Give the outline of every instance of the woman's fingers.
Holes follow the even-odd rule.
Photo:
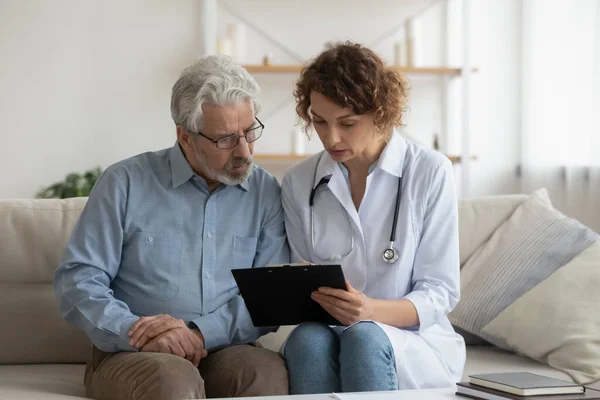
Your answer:
[[[337,298],[347,302],[356,304],[358,301],[358,296],[355,294],[345,290],[323,287],[319,288],[317,293]]]
[[[320,294],[315,293],[312,297],[314,301],[315,301],[323,306],[327,305],[326,306],[330,309],[335,310],[336,313],[341,314],[348,316],[355,314],[354,310],[351,304],[340,300],[336,298],[328,296],[318,295]]]
[[[337,320],[344,325],[349,325],[353,322],[353,318],[344,310],[342,310],[334,306],[329,303],[316,301],[321,307]]]

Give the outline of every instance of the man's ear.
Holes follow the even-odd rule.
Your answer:
[[[186,129],[179,125],[177,125],[176,130],[177,138],[180,145],[185,149],[186,149],[190,148],[191,144],[190,145],[191,136],[186,130]]]

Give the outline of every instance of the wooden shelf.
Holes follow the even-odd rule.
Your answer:
[[[410,74],[417,75],[415,74],[426,75],[459,75],[463,72],[461,68],[435,67],[392,67],[405,74]],[[472,68],[472,72],[476,72],[479,70],[476,68]]]
[[[396,69],[405,74],[436,75],[460,75],[462,70],[459,68],[437,67],[406,67],[392,66]],[[286,65],[283,64],[279,65],[244,65],[244,68],[251,73],[298,73],[302,71],[303,65]],[[477,68],[473,68],[472,72],[478,72]]]
[[[447,156],[453,164],[457,164],[461,163],[462,159],[462,157],[460,156]],[[476,160],[479,158],[476,156],[471,156],[471,160],[475,161]]]
[[[303,155],[289,154],[257,154],[253,156],[255,160],[258,163],[264,162],[265,163],[273,162],[277,163],[296,162],[301,161],[311,156],[312,154]],[[461,162],[461,156],[447,156],[451,161],[452,163],[457,164]],[[473,160],[477,160],[477,156],[472,156],[471,159]]]

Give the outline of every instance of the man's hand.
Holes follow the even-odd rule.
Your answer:
[[[167,331],[159,335],[141,348],[141,352],[157,352],[176,355],[189,360],[197,367],[202,359],[207,356],[207,352],[204,346],[204,342],[202,334],[198,329],[191,329],[187,327],[178,327]]]
[[[183,320],[174,318],[168,315],[161,314],[161,315],[142,317],[132,325],[128,334],[130,338],[129,345],[139,349],[145,346],[149,341],[162,334],[172,329],[181,328],[188,328]]]
[[[373,311],[372,300],[363,293],[353,288],[347,280],[346,282],[347,290],[328,288],[323,287],[312,293],[311,298],[318,303],[331,315],[344,325],[351,325],[354,323],[365,320],[371,320],[373,317]]]

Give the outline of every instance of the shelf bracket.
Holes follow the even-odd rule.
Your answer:
[[[281,50],[297,62],[303,64],[305,61],[305,57],[303,57],[284,45],[284,44],[280,42],[274,37],[254,23],[239,13],[232,7],[224,1],[222,0],[219,2],[219,6],[229,13],[229,14],[238,19],[248,26],[262,37],[277,46]]]

